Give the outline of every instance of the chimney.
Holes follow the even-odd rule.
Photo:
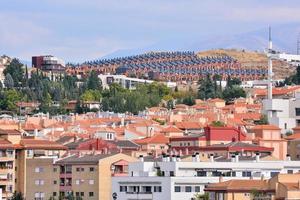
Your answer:
[[[168,155],[166,155],[166,162],[170,162],[170,156]]]
[[[239,162],[239,154],[236,154],[235,157],[235,162]]]
[[[195,154],[195,160],[196,162],[200,162],[200,156],[198,152]]]
[[[291,158],[289,154],[287,154],[286,157],[286,161],[291,161]]]
[[[223,176],[221,176],[223,175],[219,176],[219,181],[220,183],[223,182]]]
[[[177,161],[176,156],[177,155],[172,155],[172,161],[175,162]]]
[[[140,162],[144,162],[144,158],[143,155],[139,155],[139,160]]]
[[[261,153],[257,152],[255,158],[256,158],[256,162],[259,162],[260,160],[260,154]]]
[[[210,162],[214,162],[214,154],[210,154]]]
[[[192,158],[192,162],[196,162],[196,157],[193,153]]]
[[[235,162],[235,155],[231,155],[231,162]]]
[[[188,155],[189,155],[189,149],[187,147],[185,150],[185,154]]]

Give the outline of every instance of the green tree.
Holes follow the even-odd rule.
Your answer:
[[[4,91],[0,100],[0,108],[4,110],[15,111],[17,111],[17,107],[16,103],[21,100],[21,93],[14,89],[11,89]]]
[[[198,98],[203,99],[215,98],[215,90],[213,82],[210,76],[208,74],[207,76],[199,81],[198,96]]]
[[[5,76],[5,78],[4,83],[6,88],[12,89],[14,86],[14,81],[12,77],[8,72]]]
[[[24,77],[24,70],[23,65],[18,59],[14,58],[8,66],[3,70],[4,75],[10,74],[12,77],[14,81],[15,87],[20,87],[23,81]]]
[[[259,120],[254,122],[256,125],[265,125],[269,124],[267,115],[263,115],[265,114],[261,115],[260,119]]]
[[[237,85],[234,85],[230,87],[226,87],[223,92],[223,97],[226,101],[227,102],[231,101],[237,98],[244,97],[246,97],[246,93],[241,87]]]
[[[214,127],[225,127],[225,124],[223,122],[219,121],[213,121],[210,125]]]
[[[16,190],[13,194],[13,197],[12,195],[11,200],[25,200],[25,199],[22,193],[20,192],[16,192]]]
[[[101,83],[100,79],[99,79],[97,74],[96,71],[92,70],[94,71],[91,71],[87,79],[86,84],[86,88],[90,90],[101,90]]]

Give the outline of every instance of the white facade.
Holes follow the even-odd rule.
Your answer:
[[[268,119],[269,123],[278,126],[281,130],[282,133],[285,133],[289,131],[292,131],[292,127],[293,128],[300,125],[300,98],[294,98],[292,99],[273,99],[271,100],[267,99],[263,100],[263,112],[268,115]]]
[[[300,65],[300,55],[294,54],[278,53],[280,54],[277,54],[278,59],[283,60],[293,65],[297,65],[296,66]]]
[[[202,193],[206,184],[219,182],[221,174],[224,181],[234,179],[261,179],[262,177],[267,179],[272,177],[279,173],[297,173],[300,169],[300,161],[260,161],[258,159],[254,161],[241,161],[235,160],[231,162],[202,162],[198,161],[190,162],[175,161],[155,162],[137,162],[129,164],[128,177],[113,177],[112,179],[113,193],[117,193],[118,199],[127,200],[147,199],[160,200],[190,200],[198,193]],[[158,166],[160,169],[160,176],[157,176]]]
[[[136,89],[136,85],[139,84],[145,84],[143,83],[150,84],[154,82],[155,81],[150,80],[134,78],[131,78],[124,75],[107,75],[100,74],[102,75],[98,75],[99,79],[101,80],[103,89],[108,89],[110,84],[112,83],[116,83],[120,84],[123,88],[132,89]],[[176,87],[176,83],[174,82],[164,82],[164,83],[166,86],[171,88]]]

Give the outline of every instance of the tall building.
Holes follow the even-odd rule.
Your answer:
[[[64,146],[54,142],[38,139],[31,137],[23,137],[19,131],[15,130],[4,130],[0,129],[0,178],[0,189],[2,189],[2,199],[8,199],[12,196],[14,191],[20,192],[28,199],[35,199],[37,198],[41,200],[47,197],[45,193],[40,192],[39,185],[44,185],[46,180],[40,180],[39,175],[34,175],[35,172],[39,172],[45,170],[47,166],[42,166],[46,158],[47,159],[55,160],[60,157],[62,153],[67,149]]]
[[[40,70],[52,80],[56,80],[58,76],[61,76],[65,71],[65,64],[63,60],[58,58],[51,55],[46,55],[44,56],[33,56],[32,59],[32,66],[35,68]]]

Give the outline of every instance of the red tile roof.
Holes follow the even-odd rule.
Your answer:
[[[278,126],[272,125],[257,125],[253,127],[252,130],[281,130]]]
[[[138,144],[165,144],[169,143],[169,139],[162,134],[155,134],[154,136],[150,137],[148,137],[141,139],[134,140],[135,143]]]

